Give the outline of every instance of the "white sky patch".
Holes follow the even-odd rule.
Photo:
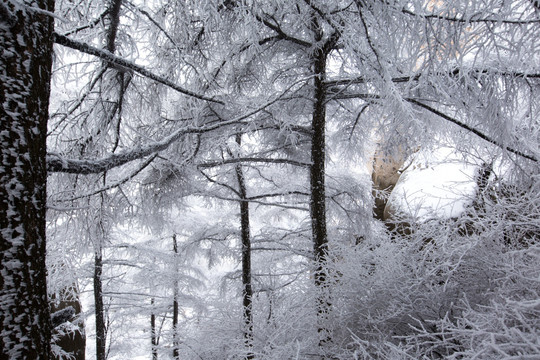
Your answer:
[[[464,211],[466,205],[471,201],[476,185],[474,181],[475,173],[478,167],[472,164],[467,164],[449,148],[441,148],[432,152],[416,154],[415,158],[410,166],[402,175],[391,194],[389,200],[394,210],[413,216],[419,220],[425,220],[437,217],[447,218],[457,216]]]

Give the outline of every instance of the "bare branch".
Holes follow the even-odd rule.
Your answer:
[[[234,200],[241,201],[240,198],[240,193],[236,189],[229,185],[225,183],[220,182],[212,178],[203,171],[201,170],[199,170],[202,175],[210,182],[223,187],[231,191],[239,197],[234,199]],[[221,199],[221,198],[215,195],[212,197],[215,197]]]
[[[270,29],[277,33],[279,38],[285,40],[292,42],[303,47],[311,47],[312,45],[311,43],[294,37],[285,33],[282,28],[278,24],[274,24],[268,20],[264,19],[260,16],[255,14],[255,18],[260,22]]]

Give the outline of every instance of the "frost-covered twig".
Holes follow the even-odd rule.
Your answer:
[[[99,49],[88,44],[71,39],[63,35],[54,32],[54,42],[61,45],[77,50],[90,55],[96,56],[102,59],[131,70],[138,73],[143,76],[153,80],[184,94],[198,99],[220,104],[225,106],[224,102],[186,89],[176,84],[162,76],[155,74],[143,67],[132,62],[117,56],[105,50]]]

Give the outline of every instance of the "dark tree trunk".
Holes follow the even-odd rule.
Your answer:
[[[235,169],[238,183],[238,191],[240,199],[239,203],[240,207],[241,233],[241,244],[242,265],[243,307],[244,333],[245,345],[247,349],[246,359],[253,359],[254,355],[252,351],[253,343],[253,326],[252,301],[251,266],[251,245],[250,234],[249,211],[249,202],[247,198],[247,193],[245,180],[241,164],[237,164]],[[237,134],[236,139],[237,144],[241,146],[241,134]]]
[[[106,312],[103,299],[103,283],[102,279],[103,265],[103,254],[102,250],[107,232],[103,217],[100,221],[101,234],[101,238],[96,239],[95,259],[94,270],[94,293],[95,307],[96,329],[96,360],[105,360],[107,356],[107,345],[106,343],[107,335]],[[115,44],[119,23],[120,11],[122,0],[111,0],[109,7],[108,22],[105,47],[109,52],[114,53],[116,47]],[[118,104],[122,102],[123,92],[123,78],[119,78],[121,79],[119,100],[111,106],[109,110],[105,115],[110,121],[114,118],[115,114],[118,110],[119,106]],[[106,199],[106,193],[101,193],[101,204],[102,208],[108,206]],[[104,172],[102,180],[103,184],[106,185],[107,172]],[[101,214],[107,213],[102,211]]]
[[[177,277],[178,275],[178,250],[176,234],[173,237],[174,264],[174,268],[173,291],[173,352],[173,359],[179,359],[179,338],[178,329],[179,307],[178,299],[179,297],[179,290]]]
[[[53,329],[52,332],[55,345],[59,347],[65,352],[70,354],[73,358],[72,360],[85,360],[86,348],[86,342],[85,329],[78,287],[75,283],[70,286],[64,287],[58,296],[53,295],[51,299],[50,306]],[[63,319],[62,323],[55,322],[55,316],[65,311],[71,309],[67,319]],[[54,359],[57,360],[64,359],[60,356],[55,356]],[[73,326],[78,328],[73,331]]]
[[[0,6],[0,203],[0,359],[49,359],[51,355],[51,325],[46,284],[45,246],[46,176],[46,140],[52,57],[53,18],[29,8],[43,9],[54,12],[54,0],[36,0],[20,5],[16,2],[3,1]]]
[[[103,264],[101,246],[98,245],[95,253],[94,274],[94,290],[96,333],[96,360],[106,360],[106,334],[107,332],[105,320],[105,312],[103,299],[102,276],[102,272]]]
[[[158,343],[156,325],[156,316],[154,312],[154,298],[151,298],[152,311],[150,320],[151,332],[151,346],[152,360],[158,360],[158,354],[157,349]]]
[[[111,0],[109,5],[108,14],[108,20],[109,22],[106,37],[107,37],[106,42],[106,48],[110,53],[114,53],[116,48],[116,43],[115,45],[119,25],[120,21],[120,11],[122,3],[122,0]]]
[[[312,229],[312,237],[314,249],[315,268],[314,279],[317,292],[317,306],[319,341],[321,345],[329,341],[330,337],[324,322],[328,315],[331,304],[329,300],[327,283],[326,266],[328,246],[326,219],[325,172],[325,134],[326,112],[326,95],[324,83],[326,72],[326,61],[329,50],[323,45],[314,50],[312,57],[314,78],[314,100],[312,119],[312,136],[310,178],[310,206]],[[312,18],[312,28],[316,44],[323,40],[323,30],[315,15]]]

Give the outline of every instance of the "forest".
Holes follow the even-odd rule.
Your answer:
[[[200,359],[404,359],[540,359],[540,1],[529,0],[1,0],[0,11],[0,359]]]

